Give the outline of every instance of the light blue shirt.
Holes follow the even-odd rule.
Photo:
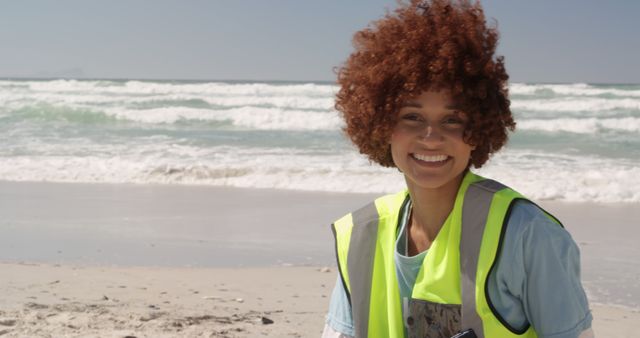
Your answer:
[[[508,220],[501,253],[488,279],[489,298],[499,314],[512,328],[519,329],[526,327],[530,323],[541,338],[576,338],[583,331],[591,327],[592,317],[588,306],[588,302],[580,280],[580,259],[578,247],[566,230],[551,220],[537,207],[529,202],[521,200],[515,202]],[[407,256],[407,240],[406,227],[408,216],[408,204],[402,215],[399,234],[396,244],[395,259],[401,299],[410,298],[418,272],[426,255],[426,251],[411,257]],[[328,325],[336,331],[353,337],[354,333],[351,309],[342,282],[339,275],[332,294],[327,321]]]

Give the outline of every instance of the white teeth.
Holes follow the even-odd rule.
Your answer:
[[[445,155],[426,156],[428,155],[413,154],[413,157],[419,160],[427,162],[440,162],[445,160],[449,157]]]

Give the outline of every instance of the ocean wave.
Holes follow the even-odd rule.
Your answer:
[[[71,155],[20,157],[8,158],[0,164],[0,178],[4,180],[18,181],[78,182],[87,183],[188,184],[302,190],[370,192],[400,189],[403,181],[397,174],[397,171],[368,165],[367,161],[356,154],[320,156],[301,151],[274,148],[266,149],[254,148],[254,149],[223,147],[204,149],[189,146],[167,149],[166,145],[154,145],[150,144],[139,149],[119,149],[119,156],[103,156],[89,155],[80,157]],[[372,181],[378,182],[371,186]]]
[[[605,95],[623,97],[640,97],[640,88],[637,86],[629,86],[630,89],[626,89],[602,87],[591,85],[585,83],[563,84],[532,84],[514,83],[509,86],[509,92],[513,95],[538,95],[547,93],[551,93],[556,95],[573,96],[603,96]]]
[[[26,90],[43,93],[79,93],[84,92],[131,95],[191,94],[196,95],[231,96],[293,96],[316,97],[333,97],[340,87],[333,84],[303,83],[299,84],[273,83],[233,83],[216,81],[208,82],[188,82],[146,81],[131,80],[127,81],[91,80],[66,80],[13,81],[9,80],[0,81],[0,88],[4,90]],[[558,84],[541,84],[511,83],[508,88],[511,95],[535,95],[543,93],[552,93],[556,95],[575,96],[601,96],[606,95],[624,97],[640,97],[640,86],[636,85],[611,86],[595,85],[584,83]]]
[[[372,165],[338,133],[344,122],[332,106],[335,86],[316,84],[220,83],[193,83],[126,81],[0,81],[0,126],[2,130],[0,156],[0,179],[67,182],[195,184],[259,188],[385,193],[401,189],[404,185],[402,175],[398,171]],[[640,163],[634,148],[636,135],[640,132],[640,99],[628,94],[639,86],[605,86],[582,84],[556,85],[516,85],[512,91],[518,93],[512,104],[518,119],[518,129],[526,132],[514,135],[514,147],[496,156],[480,172],[511,185],[531,198],[569,201],[640,202]],[[611,97],[580,95],[595,90],[623,90],[626,96],[607,94]],[[540,132],[558,133],[548,137],[540,138]]]
[[[511,83],[509,86],[509,93],[513,95],[531,95],[535,94],[540,91],[544,90],[548,90],[553,91],[554,88],[560,90],[568,91],[575,90],[582,90],[590,87],[585,83],[561,84],[538,84],[516,83]]]
[[[20,107],[31,104],[44,103],[55,105],[67,105],[79,108],[102,106],[114,106],[127,107],[144,105],[151,106],[156,102],[158,106],[162,105],[179,106],[185,102],[194,101],[205,102],[212,108],[234,108],[243,107],[276,108],[298,110],[331,111],[334,105],[334,94],[337,88],[332,85],[307,84],[281,85],[258,83],[237,84],[217,83],[170,83],[134,81],[120,82],[90,81],[64,80],[27,82],[30,86],[8,89],[0,87],[0,101],[10,107]],[[558,112],[573,113],[577,112],[640,111],[640,90],[627,90],[612,88],[595,88],[587,84],[547,85],[511,84],[512,94],[533,94],[543,90],[552,91],[558,95],[545,98],[533,95],[531,99],[516,97],[512,100],[511,108],[515,110],[549,113]],[[579,93],[597,95],[606,93],[619,95],[613,98],[594,96],[575,96]]]
[[[542,119],[525,119],[517,121],[517,130],[532,130],[554,132],[568,132],[584,134],[591,133],[595,133],[606,130],[630,132],[640,132],[640,118],[632,117],[624,118],[566,118],[550,119],[546,120]]]
[[[118,120],[152,124],[163,124],[209,122],[222,122],[238,128],[260,130],[339,130],[344,123],[336,111],[311,111],[247,106],[228,109],[195,108],[182,106],[141,109],[131,109],[120,107],[89,106],[80,104],[70,104],[66,102],[56,104],[52,103],[6,104],[0,111],[0,118],[16,120],[21,119],[25,120],[60,121],[66,121],[72,123],[110,123]]]
[[[640,164],[636,161],[608,159],[597,157],[574,156],[533,151],[505,151],[495,156],[486,166],[479,170],[480,174],[497,179],[531,198],[541,200],[556,200],[574,202],[601,202],[605,203],[628,202],[640,202],[640,191],[636,188],[640,186]]]
[[[166,108],[142,109],[126,109],[116,108],[103,110],[106,114],[119,119],[152,124],[171,124],[182,121],[229,121],[235,127],[256,130],[339,130],[343,122],[335,112],[292,111],[273,108],[266,108],[244,107],[233,109],[218,110],[178,107],[164,107]]]
[[[188,82],[169,82],[137,81],[133,80],[124,82],[118,81],[57,80],[49,81],[4,81],[6,87],[11,86],[17,83],[21,86],[27,85],[30,90],[36,92],[55,92],[60,93],[93,92],[118,94],[139,95],[176,94],[175,93],[226,96],[277,96],[281,95],[290,96],[303,96],[312,97],[333,96],[337,90],[337,86],[312,83],[298,84],[239,83],[211,82],[194,83]]]
[[[118,121],[116,118],[95,110],[83,108],[74,108],[62,106],[55,106],[47,104],[37,104],[35,105],[30,105],[10,111],[2,111],[0,114],[0,120],[4,123],[12,123],[23,121],[39,121],[44,124],[57,121],[79,124],[92,125],[107,125]]]
[[[333,109],[334,101],[333,96],[305,95],[293,95],[296,93],[283,93],[279,95],[244,95],[240,94],[230,95],[218,95],[206,93],[187,93],[173,92],[161,93],[155,92],[142,95],[138,93],[124,92],[115,94],[89,90],[70,92],[7,91],[3,89],[0,93],[0,100],[4,105],[15,109],[34,104],[45,103],[55,105],[66,105],[76,107],[120,106],[149,105],[179,106],[183,104],[195,101],[203,102],[213,108],[218,107],[234,107],[251,106],[258,107],[328,111]]]
[[[154,124],[171,124],[181,122],[195,123],[201,121],[210,121],[227,122],[234,127],[259,130],[339,130],[344,124],[337,111],[291,110],[287,109],[249,106],[225,109],[221,108],[196,108],[184,106],[168,106],[156,108],[136,108],[89,106],[65,103],[60,105],[45,103],[14,105],[9,104],[4,107],[0,116],[7,117],[35,118],[46,120],[66,120],[79,123],[90,122],[111,122],[115,119]],[[563,117],[545,119],[521,118],[517,120],[519,130],[563,131],[577,133],[592,133],[605,130],[632,132],[640,131],[640,117]],[[206,105],[203,101],[200,105]]]
[[[622,99],[590,98],[554,98],[552,99],[514,100],[511,103],[511,108],[516,111],[519,110],[541,112],[556,112],[567,113],[576,112],[596,112],[620,110],[627,110],[640,111],[640,99],[634,99],[630,98]]]
[[[149,144],[141,149],[120,149],[118,155],[104,153],[100,156],[91,153],[83,157],[69,155],[17,157],[5,158],[0,164],[0,178],[4,180],[21,181],[88,182],[95,183],[184,184],[340,192],[375,193],[391,193],[404,188],[403,175],[396,170],[372,165],[362,156],[353,151],[342,154],[313,154],[305,150],[225,147],[201,148],[185,145],[172,147],[166,144]],[[572,156],[530,151],[519,151],[509,150],[495,157],[478,173],[499,180],[535,200],[555,200],[577,202],[640,202],[640,167],[638,163],[623,160],[617,161],[595,157]]]

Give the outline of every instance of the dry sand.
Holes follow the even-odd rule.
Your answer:
[[[324,317],[335,278],[334,271],[308,267],[284,268],[211,269],[177,268],[106,268],[59,266],[36,264],[15,264],[0,264],[3,276],[0,280],[0,337],[229,337],[319,337],[322,331]]]
[[[335,269],[304,267],[270,268],[214,269],[208,268],[82,267],[5,263],[0,265],[2,276],[0,280],[0,336],[5,337],[269,337],[320,337],[335,278]],[[635,337],[635,327],[640,320],[640,312],[629,308],[591,304],[595,319],[594,328],[597,337]]]
[[[0,337],[319,337],[336,275],[331,234],[328,226],[332,220],[370,200],[373,195],[357,194],[339,194],[205,187],[22,183],[0,182],[0,276]],[[581,248],[584,284],[590,299],[597,337],[635,337],[635,325],[640,319],[640,249],[636,244],[640,206],[628,204],[607,205],[546,202],[541,205],[561,219]]]

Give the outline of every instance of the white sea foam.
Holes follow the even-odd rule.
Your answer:
[[[279,96],[277,97],[221,97],[215,98],[213,97],[201,98],[205,101],[212,105],[228,107],[249,106],[270,106],[279,108],[296,109],[323,110],[329,110],[333,109],[334,103],[334,98],[315,98],[305,97],[283,96]]]
[[[91,98],[93,105],[85,104],[86,99],[82,98],[67,97],[62,100],[53,99],[43,100],[37,103],[21,101],[6,102],[0,111],[0,116],[6,116],[23,108],[37,109],[43,113],[58,114],[62,112],[76,110],[84,111],[88,113],[102,113],[123,120],[154,124],[170,124],[180,121],[229,121],[233,126],[258,130],[338,130],[342,127],[343,123],[336,110],[309,110],[272,107],[243,106],[227,109],[195,108],[180,106],[169,106],[146,109],[137,109],[121,107],[109,107],[109,105],[94,105],[99,99]],[[278,106],[288,106],[284,100]],[[227,103],[233,106],[233,102],[227,99]],[[242,100],[235,99],[239,104]]]
[[[211,105],[225,107],[256,106],[290,109],[332,110],[334,102],[332,97],[276,96],[232,96],[218,97],[203,95],[173,94],[156,94],[148,96],[125,96],[105,95],[89,93],[31,93],[27,92],[21,93],[12,93],[0,92],[0,101],[14,109],[41,103],[56,105],[64,105],[72,107],[81,107],[105,105],[127,105],[160,102],[165,104],[172,101],[181,102],[192,100],[201,100]]]
[[[511,101],[511,108],[516,111],[519,110],[547,112],[598,112],[624,109],[625,110],[635,110],[640,111],[640,99],[629,98],[619,99],[595,98],[554,98],[552,99],[513,100]]]
[[[531,198],[545,200],[559,200],[577,202],[591,201],[600,202],[640,202],[640,165],[637,161],[621,160],[616,161],[609,159],[594,157],[571,156],[533,151],[507,151],[498,155],[479,171],[483,175],[497,179]]]
[[[260,109],[244,107],[237,109],[232,109],[224,111],[218,111],[217,115],[232,120],[234,125],[259,130],[272,130],[276,129],[283,130],[339,130],[343,123],[336,112],[325,113],[321,112],[297,111],[285,111],[278,109]]]
[[[553,91],[555,89],[567,91],[568,90],[582,90],[590,87],[585,83],[561,84],[537,84],[515,83],[511,83],[509,86],[509,93],[519,95],[530,95],[534,94],[539,91],[544,90],[549,90]]]
[[[365,160],[354,154],[347,156],[318,156],[288,149],[249,149],[222,147],[210,149],[197,149],[187,146],[168,148],[149,145],[136,150],[122,149],[122,155],[109,157],[97,156],[42,156],[14,157],[0,163],[0,177],[6,180],[19,181],[88,182],[93,183],[154,183],[177,184],[205,184],[225,186],[306,190],[371,192],[399,189],[402,185],[402,179],[396,175],[397,171],[369,166]],[[375,186],[371,185],[372,180],[377,182]]]
[[[339,88],[335,85],[329,84],[303,83],[298,84],[248,83],[202,82],[167,82],[137,81],[133,80],[124,82],[118,81],[55,80],[47,81],[6,81],[0,81],[0,87],[5,91],[18,91],[70,93],[104,93],[113,94],[138,95],[187,94],[217,96],[293,96],[316,97],[333,97]],[[640,90],[636,86],[631,89],[605,87],[600,87],[584,83],[564,84],[539,84],[513,83],[508,86],[511,94],[520,95],[533,95],[537,93],[550,92],[558,95],[575,96],[591,96],[610,95],[624,97],[640,97]]]
[[[170,124],[182,120],[197,120],[201,121],[224,120],[224,118],[216,118],[215,111],[208,109],[203,109],[183,107],[161,107],[163,108],[145,109],[132,109],[112,108],[103,110],[107,115],[115,117],[119,119],[145,123],[153,123],[157,124],[162,123]]]
[[[235,83],[213,82],[198,83],[182,82],[167,83],[157,82],[129,81],[124,82],[98,81],[57,80],[51,81],[36,81],[26,82],[30,90],[36,92],[94,92],[118,94],[156,95],[161,94],[195,94],[233,96],[241,95],[246,96],[304,96],[313,97],[334,95],[337,87],[333,85],[327,85],[311,83],[301,84],[278,84],[256,83]]]
[[[640,97],[640,89],[623,89],[617,88],[595,87],[595,86],[583,83],[567,84],[530,84],[514,83],[509,86],[509,90],[510,94],[519,95],[533,95],[548,92],[558,95],[573,96],[596,96],[609,95],[623,97]]]
[[[80,156],[73,155],[12,157],[0,162],[0,177],[6,180],[26,181],[125,183],[202,184],[221,186],[345,192],[390,193],[404,188],[402,175],[396,170],[372,165],[360,155],[352,151],[346,153],[321,155],[303,150],[279,148],[247,148],[226,146],[202,148],[186,145],[175,145],[158,139],[157,142],[131,148],[125,145],[92,154],[89,146],[84,147],[87,154]],[[499,180],[533,199],[544,200],[613,202],[640,202],[640,166],[636,163],[624,160],[616,161],[594,157],[589,158],[528,151],[508,151],[496,157],[479,173]],[[70,152],[70,149],[47,150],[59,154]]]
[[[338,116],[336,112],[289,111],[275,108],[266,108],[244,107],[235,109],[217,110],[180,107],[166,107],[150,109],[126,109],[116,108],[103,110],[106,114],[120,119],[146,123],[160,123],[171,124],[181,120],[216,121],[230,121],[233,126],[255,130],[339,130],[342,124],[342,120]]]
[[[594,133],[605,130],[632,132],[640,132],[640,118],[632,117],[624,118],[607,118],[603,119],[593,118],[566,118],[550,119],[546,120],[542,119],[523,119],[517,121],[517,130],[534,130],[554,132],[590,133]]]

